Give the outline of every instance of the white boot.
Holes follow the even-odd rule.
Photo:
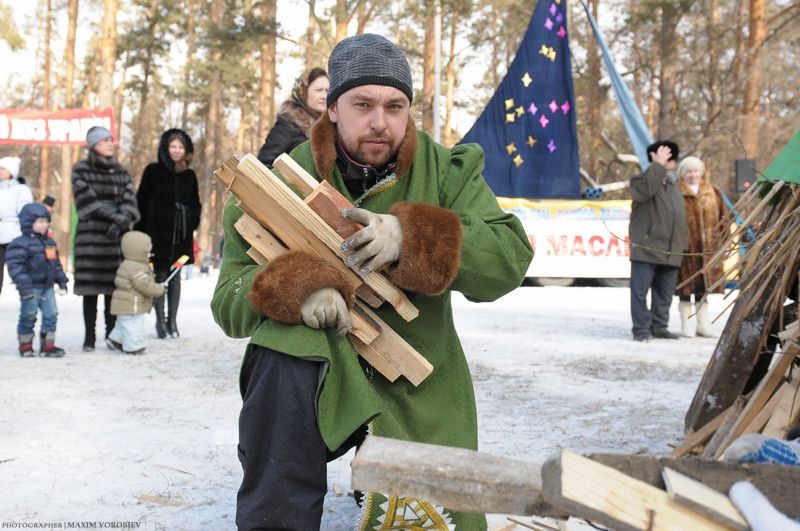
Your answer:
[[[705,297],[697,304],[697,335],[701,337],[710,337],[708,338],[716,337],[712,329],[710,321],[708,303]]]
[[[694,337],[695,335],[690,322],[690,317],[693,313],[692,304],[690,301],[679,301],[679,312],[681,320],[681,336],[686,337]]]

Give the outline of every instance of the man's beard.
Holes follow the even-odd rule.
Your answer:
[[[382,168],[396,157],[400,147],[390,137],[383,135],[369,135],[358,139],[355,152],[350,154],[360,163],[371,166],[375,168]],[[387,142],[379,151],[371,148],[369,142],[376,140]]]

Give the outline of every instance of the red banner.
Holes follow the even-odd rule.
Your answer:
[[[44,110],[34,110],[0,109],[0,144],[14,144],[47,145],[45,146],[84,144],[87,130],[97,124],[115,132],[113,108],[104,109],[67,109],[54,111]]]

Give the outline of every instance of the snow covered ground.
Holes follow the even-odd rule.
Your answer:
[[[184,282],[179,319],[180,339],[158,340],[152,332],[145,356],[129,356],[111,353],[99,343],[96,352],[82,353],[81,298],[71,294],[59,298],[58,344],[69,352],[64,359],[20,359],[16,349],[17,293],[6,283],[0,300],[0,523],[53,523],[66,528],[69,522],[139,522],[139,530],[234,530],[235,499],[241,472],[236,456],[239,366],[246,341],[226,338],[212,320],[208,305],[216,278],[196,278]],[[629,292],[626,288],[558,287],[523,287],[492,304],[475,304],[455,295],[456,321],[473,373],[478,405],[481,451],[540,463],[560,447],[582,452],[632,452],[663,453],[682,436],[683,419],[715,344],[715,339],[661,340],[643,344],[630,340]],[[358,508],[349,496],[351,453],[330,465],[323,530],[352,530]],[[504,515],[488,515],[490,530],[508,523]],[[728,303],[718,294],[711,298],[712,311],[719,312]],[[670,320],[675,331],[679,322],[676,302]],[[723,317],[713,326],[718,334],[724,325]],[[154,318],[150,313],[147,328],[152,331]]]

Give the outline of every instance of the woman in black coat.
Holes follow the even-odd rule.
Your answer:
[[[290,99],[281,104],[276,122],[268,134],[263,145],[259,151],[258,158],[262,163],[271,168],[275,159],[282,153],[288,153],[297,146],[309,138],[312,126],[326,109],[326,98],[329,84],[327,74],[324,69],[316,67],[295,81]]]
[[[72,189],[78,220],[74,244],[74,293],[83,296],[83,312],[85,328],[83,351],[94,351],[98,295],[104,295],[105,338],[112,331],[116,318],[110,314],[111,296],[115,288],[114,281],[116,271],[123,258],[120,247],[121,237],[139,217],[132,179],[128,171],[113,158],[114,144],[111,132],[104,127],[96,126],[89,129],[87,133],[88,157],[77,162],[72,170]]]
[[[193,144],[191,138],[181,129],[169,129],[162,134],[158,149],[158,161],[150,164],[144,170],[137,195],[141,218],[135,229],[147,233],[153,241],[153,263],[157,282],[164,282],[169,275],[173,264],[183,255],[187,255],[189,264],[194,262],[193,243],[193,232],[199,226],[201,211],[196,173],[188,167],[193,155]],[[156,319],[156,331],[159,338],[178,337],[177,316],[181,286],[181,274],[176,274],[170,281],[165,295],[154,300]],[[167,300],[167,314],[165,319],[164,304],[165,296]]]

